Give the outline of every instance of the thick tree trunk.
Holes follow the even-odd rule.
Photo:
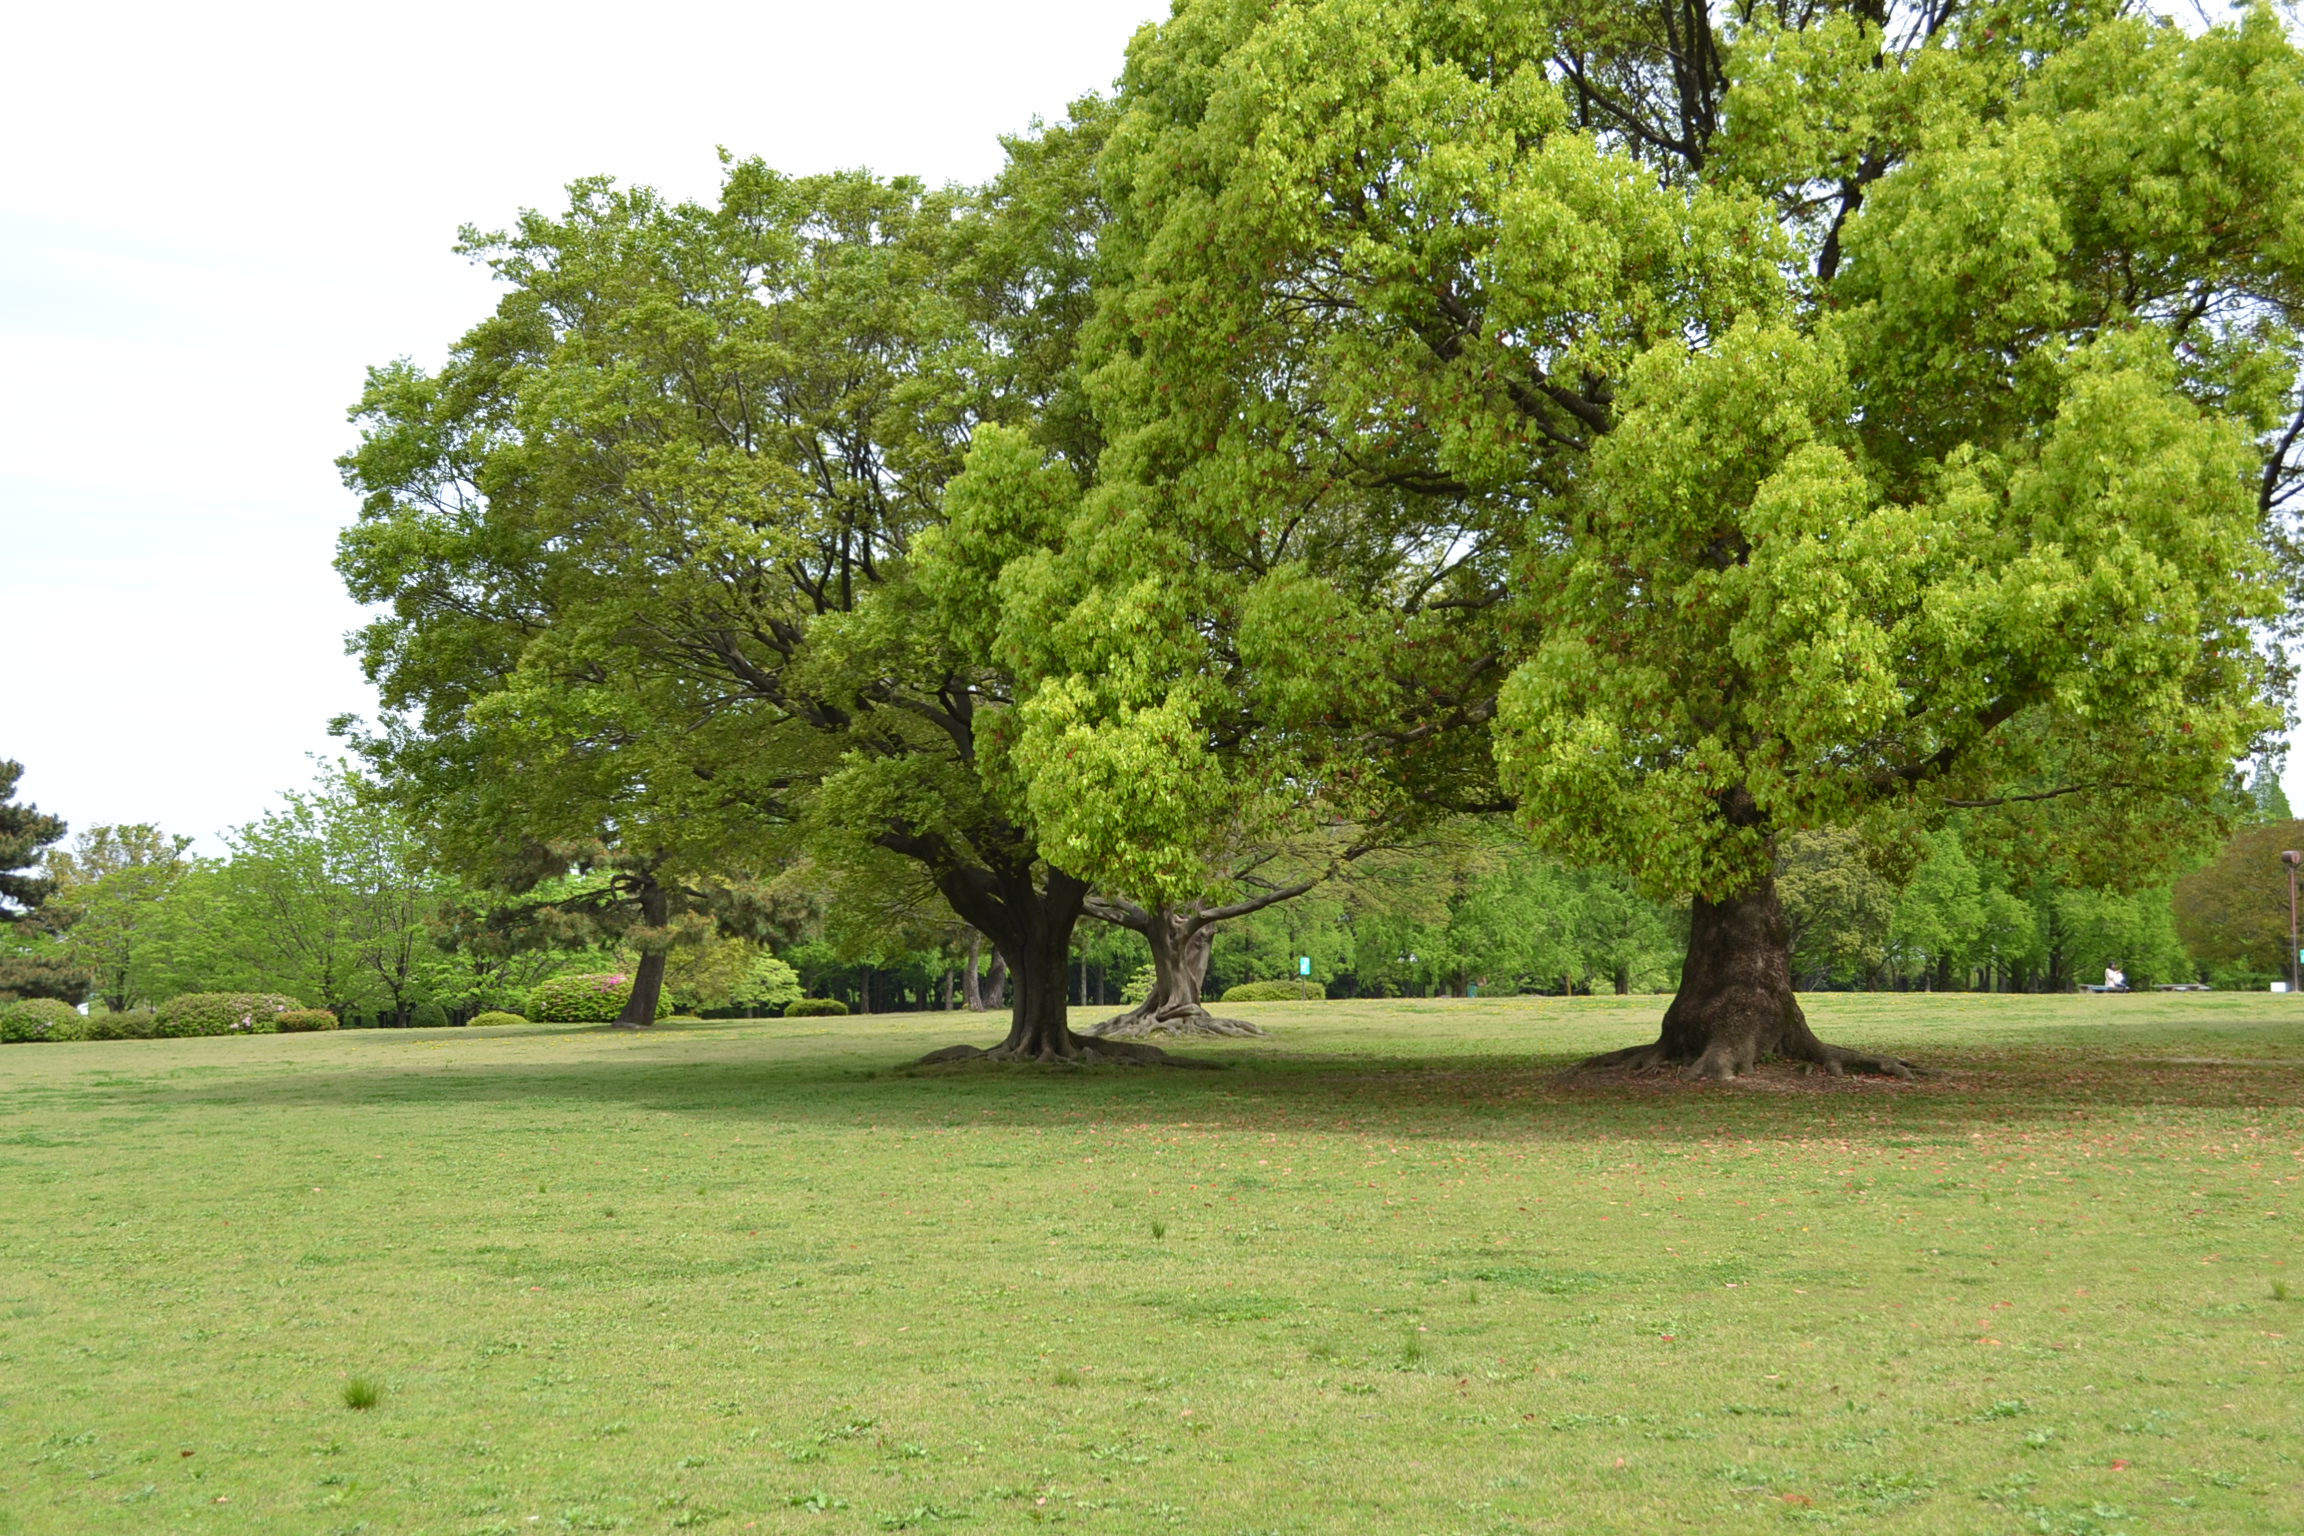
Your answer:
[[[1038,889],[1025,874],[1001,882],[995,900],[985,900],[971,887],[959,893],[975,911],[962,910],[962,915],[993,937],[1000,956],[1006,959],[1013,985],[1010,1028],[1006,1039],[988,1050],[962,1045],[945,1048],[920,1058],[923,1065],[975,1059],[1086,1064],[1105,1062],[1165,1063],[1171,1059],[1154,1047],[1126,1042],[1098,1040],[1074,1033],[1069,1027],[1070,941],[1087,896],[1085,883],[1051,869]]]
[[[1145,1000],[1126,1012],[1097,1024],[1089,1033],[1099,1039],[1127,1039],[1159,1034],[1179,1036],[1263,1036],[1267,1032],[1250,1021],[1211,1015],[1204,1006],[1201,997],[1216,925],[1201,920],[1198,914],[1165,907],[1148,912],[1149,922],[1139,926],[1132,921],[1127,925],[1144,937],[1153,955],[1154,983]]]
[[[986,967],[981,987],[982,1004],[985,1009],[996,1011],[1009,1006],[1008,963],[1005,954],[996,946]]]
[[[669,901],[661,886],[651,880],[639,887],[638,898],[645,932],[652,936],[643,940],[641,959],[635,972],[632,990],[613,1025],[622,1028],[651,1028],[658,1009],[666,961],[660,936],[668,921]]]
[[[1666,1012],[1659,1041],[1593,1058],[1584,1067],[1647,1070],[1676,1068],[1689,1077],[1729,1080],[1767,1059],[1782,1059],[1814,1065],[1837,1076],[1854,1070],[1910,1079],[1915,1070],[1909,1062],[1825,1044],[1810,1031],[1793,989],[1787,928],[1771,877],[1742,893],[1716,903],[1700,897],[1693,902],[1689,943],[1679,991]]]

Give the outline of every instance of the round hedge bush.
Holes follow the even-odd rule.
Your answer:
[[[72,1005],[55,999],[39,998],[0,1003],[0,1043],[40,1043],[89,1039],[88,1020]]]
[[[279,1014],[304,1008],[301,1002],[287,995],[252,993],[187,993],[168,1000],[157,1009],[155,1034],[168,1038],[269,1033],[276,1032]]]
[[[1227,1003],[1277,1001],[1324,1000],[1326,996],[1324,984],[1307,979],[1256,981],[1234,985],[1223,994],[1221,1001]]]
[[[500,1010],[490,1010],[477,1015],[469,1021],[469,1027],[478,1028],[528,1024],[531,1020],[517,1013]]]
[[[613,1023],[630,997],[631,979],[628,974],[567,975],[539,983],[531,990],[528,1017],[539,1022],[562,1023]]]
[[[846,1004],[837,999],[802,997],[785,1005],[783,1017],[846,1016],[850,1011]]]
[[[92,1009],[88,1017],[89,1038],[96,1040],[153,1039],[157,1031],[157,1015],[151,1007],[145,1006],[117,1012],[106,1009]]]
[[[276,1029],[283,1033],[333,1031],[340,1027],[337,1016],[324,1009],[290,1009],[277,1014]]]

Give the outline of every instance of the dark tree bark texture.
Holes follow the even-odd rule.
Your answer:
[[[1095,1026],[1089,1033],[1104,1040],[1142,1038],[1152,1035],[1232,1037],[1264,1036],[1267,1032],[1250,1021],[1213,1015],[1203,1006],[1202,994],[1216,925],[1199,912],[1165,907],[1150,910],[1101,902],[1097,914],[1143,935],[1153,956],[1154,983],[1146,998],[1129,1010]]]
[[[1005,1039],[989,1049],[957,1044],[921,1057],[921,1065],[973,1060],[1087,1064],[1106,1062],[1186,1065],[1154,1047],[1123,1041],[1104,1041],[1077,1034],[1068,1027],[1070,940],[1087,898],[1087,884],[1051,868],[1036,885],[1029,868],[987,871],[954,870],[938,882],[957,914],[990,937],[1007,964],[1011,986],[1010,1028]]]
[[[1793,988],[1787,928],[1772,876],[1737,895],[1716,902],[1698,897],[1692,905],[1690,938],[1679,991],[1665,1014],[1657,1042],[1591,1058],[1584,1069],[1676,1070],[1692,1078],[1728,1080],[1772,1058],[1808,1064],[1836,1076],[1859,1071],[1909,1079],[1917,1071],[1910,1062],[1824,1043],[1809,1028]]]
[[[653,939],[643,947],[630,995],[613,1025],[622,1028],[647,1028],[653,1025],[661,994],[666,958],[659,939]],[[637,881],[635,894],[646,930],[660,934],[669,920],[669,899],[664,887],[652,878]]]

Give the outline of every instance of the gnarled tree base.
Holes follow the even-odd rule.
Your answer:
[[[1768,1060],[1786,1060],[1812,1066],[1834,1077],[1856,1073],[1880,1075],[1908,1081],[1929,1073],[1908,1060],[1831,1045],[1808,1033],[1805,1047],[1764,1053],[1742,1050],[1726,1042],[1718,1042],[1694,1058],[1674,1054],[1663,1041],[1597,1055],[1578,1065],[1576,1072],[1616,1071],[1629,1073],[1674,1071],[1690,1079],[1726,1081],[1741,1075]]]
[[[1747,891],[1717,902],[1698,897],[1692,904],[1689,945],[1680,989],[1663,1018],[1660,1038],[1652,1044],[1607,1053],[1584,1062],[1579,1071],[1676,1071],[1694,1079],[1728,1081],[1771,1059],[1808,1064],[1836,1077],[1856,1071],[1910,1080],[1920,1071],[1909,1061],[1827,1044],[1810,1031],[1792,985],[1786,928],[1772,879],[1764,878]]]
[[[965,1062],[1017,1062],[1056,1066],[1131,1065],[1205,1069],[1217,1064],[1172,1056],[1157,1047],[1123,1040],[1108,1040],[1085,1036],[1066,1030],[1062,1036],[1047,1039],[1036,1048],[1010,1041],[987,1049],[962,1044],[946,1047],[923,1056],[913,1065],[928,1066]]]
[[[1213,1015],[1197,1002],[1152,1009],[1142,1006],[1097,1024],[1088,1031],[1088,1036],[1098,1041],[1140,1040],[1157,1034],[1183,1038],[1247,1038],[1268,1037],[1268,1032],[1252,1021]]]

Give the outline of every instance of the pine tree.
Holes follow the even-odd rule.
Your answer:
[[[36,872],[43,850],[63,838],[68,828],[62,819],[40,812],[36,806],[15,804],[16,789],[24,769],[18,761],[0,759],[0,944],[0,1001],[24,997],[47,997],[77,1002],[86,990],[88,978],[59,956],[4,941],[22,938],[26,929],[38,930],[42,907],[53,890],[53,881]]]

